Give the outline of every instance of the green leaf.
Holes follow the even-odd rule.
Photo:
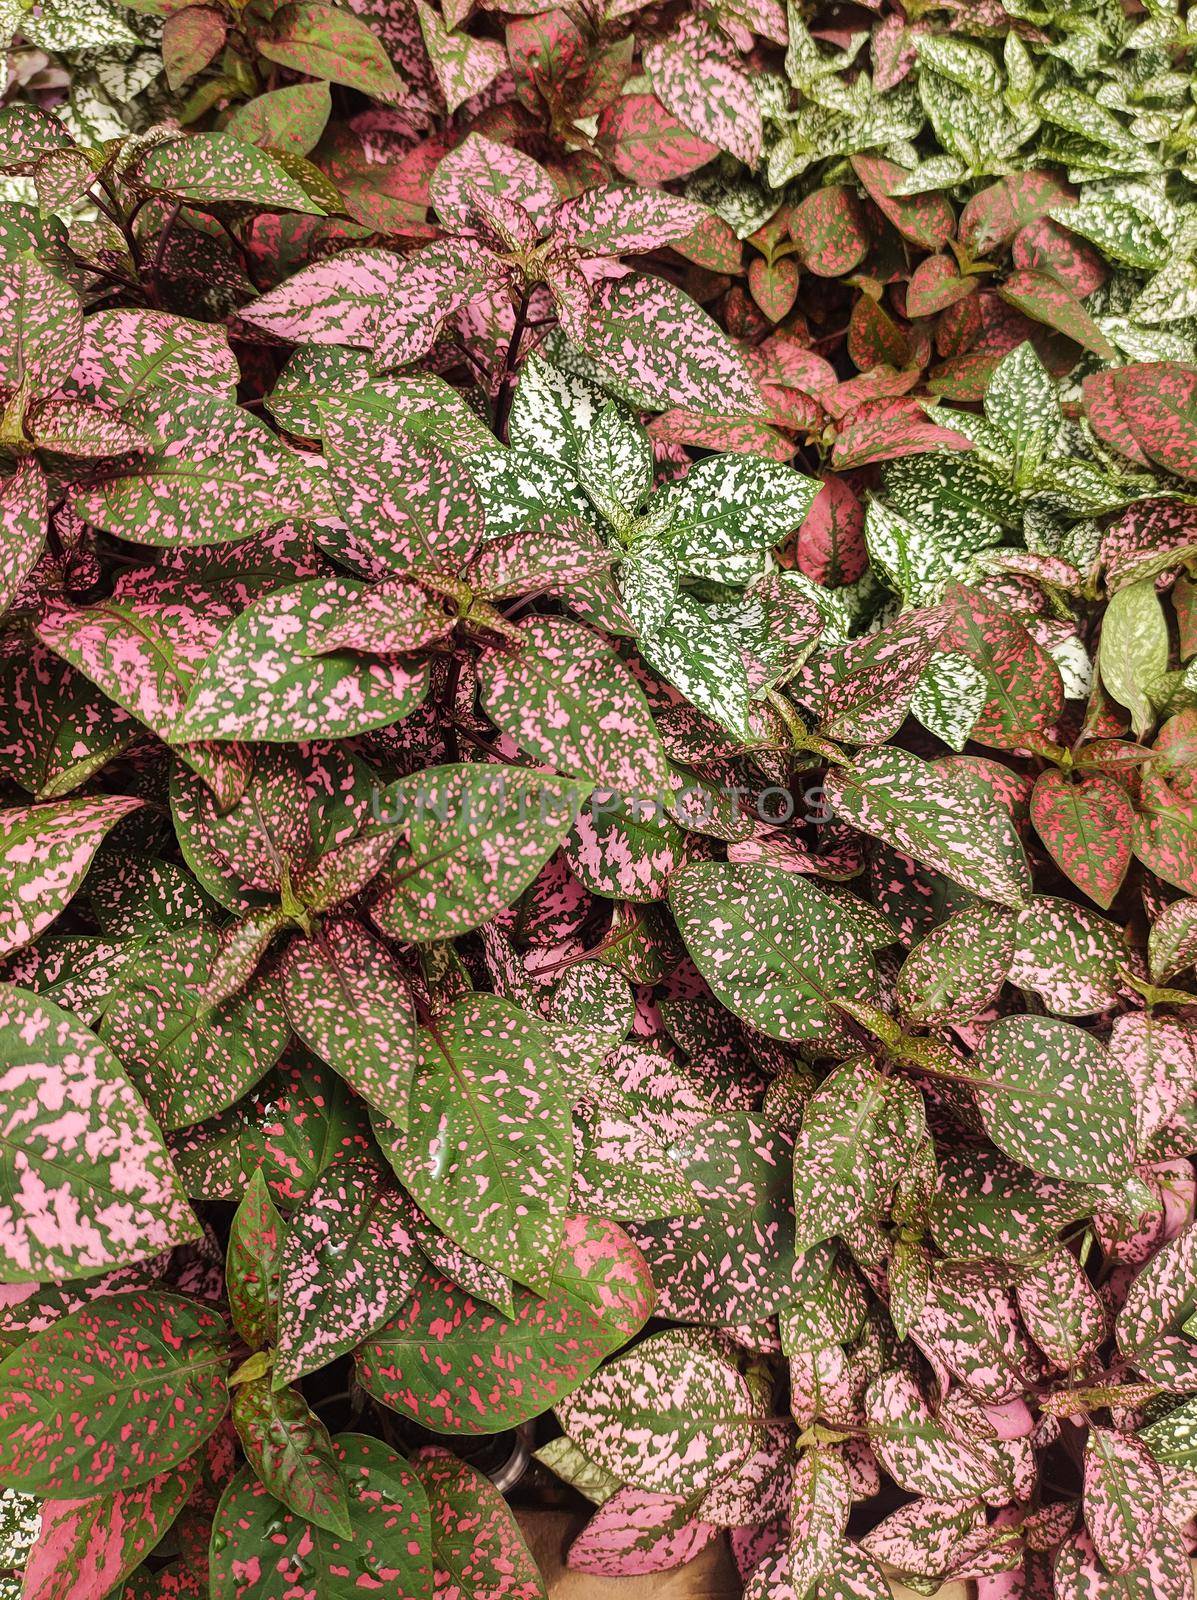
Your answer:
[[[919,679],[910,702],[910,713],[930,732],[956,752],[963,750],[985,707],[988,697],[988,684],[983,672],[966,656],[957,652],[947,652],[931,658]]]
[[[160,1134],[119,1061],[95,1035],[55,1003],[5,983],[0,986],[0,1049],[6,1067],[0,1092],[0,1142],[6,1175],[4,1247],[0,1281],[12,1284],[70,1280],[144,1260],[200,1233]]]
[[[1055,386],[1029,341],[1018,346],[1000,361],[991,376],[985,395],[986,418],[1004,434],[1010,445],[1013,458],[1016,483],[1025,483],[1042,460],[1055,453],[1054,447],[1063,422],[1063,415]]]
[[[1109,194],[1083,193],[1075,202],[1064,202],[1054,207],[1049,214],[1066,228],[1094,243],[1107,260],[1142,271],[1154,272],[1165,265],[1170,253],[1168,241],[1150,214],[1127,201]]]
[[[942,538],[937,526],[934,532],[870,498],[866,508],[865,527],[866,543],[871,560],[907,604],[914,606],[934,605],[950,578],[963,572],[966,568],[957,554]]]
[[[473,1255],[534,1287],[546,1284],[546,1263],[554,1259],[564,1224],[573,1160],[568,1098],[546,1036],[526,1013],[494,995],[470,994],[418,1033],[406,1137],[375,1123],[379,1141],[405,1187],[435,1224]]]
[[[331,94],[326,81],[291,85],[262,94],[234,109],[225,125],[225,130],[248,142],[269,150],[274,149],[301,156],[309,154],[319,141],[331,113]],[[341,12],[347,22],[350,18]]]
[[[483,1473],[447,1451],[433,1447],[422,1450],[412,1461],[412,1468],[423,1485],[429,1500],[433,1541],[433,1559],[437,1572],[446,1574],[461,1600],[482,1600],[509,1593],[523,1600],[547,1600],[545,1584],[518,1524],[503,1495]]]
[[[115,825],[142,805],[141,799],[100,795],[69,799],[38,806],[0,809],[0,953],[6,953],[31,943],[63,911],[77,891],[100,844]]]
[[[1007,909],[977,904],[956,913],[914,946],[899,972],[895,994],[902,1016],[912,1023],[929,1027],[966,1022],[985,1009],[997,996],[1009,973],[1015,950],[1015,919]]]
[[[1158,1463],[1191,1470],[1197,1467],[1197,1398],[1190,1399],[1143,1429],[1140,1437]]]
[[[272,977],[256,978],[230,998],[213,1006],[204,991],[220,955],[220,937],[211,926],[197,921],[146,944],[126,968],[102,1021],[103,1038],[125,1063],[156,1118],[171,1131],[222,1111],[273,1068],[289,1041],[289,1032],[277,981]]]
[[[835,903],[802,878],[771,866],[708,862],[688,867],[672,880],[669,904],[691,957],[719,999],[735,1013],[774,1038],[835,1043],[844,1036],[837,999],[876,999],[877,991],[869,942]],[[793,929],[802,928],[802,940],[794,940]]]
[[[675,556],[682,571],[717,581],[736,581],[736,558],[783,544],[806,517],[820,489],[819,482],[785,465],[749,455],[731,453],[698,462],[676,483],[665,486],[652,498],[647,514]]]
[[[525,640],[518,649],[495,649],[484,652],[477,665],[482,704],[495,724],[533,757],[563,774],[627,796],[655,797],[667,790],[668,772],[664,749],[641,688],[612,650],[592,631],[566,618],[534,617],[520,625]]]
[[[570,464],[576,462],[602,407],[608,402],[602,390],[585,379],[561,370],[535,351],[530,354],[520,370],[508,421],[508,437],[513,451],[536,454]]]
[[[362,1574],[369,1574],[370,1582],[413,1600],[431,1600],[433,1589],[431,1528],[427,1498],[417,1476],[406,1463],[379,1440],[347,1432],[331,1440],[333,1461],[343,1475],[348,1497],[349,1537],[314,1525],[275,1498],[249,1467],[241,1470],[224,1491],[214,1517],[210,1556],[212,1600],[295,1600],[297,1575],[302,1578],[302,1594],[310,1600],[359,1600]]]
[[[676,1330],[650,1338],[610,1363],[557,1406],[557,1415],[567,1435],[596,1463],[619,1476],[625,1482],[652,1493],[696,1496],[742,1465],[760,1442],[761,1426],[747,1382],[739,1370],[699,1338]]]
[[[862,1225],[880,1222],[897,1179],[914,1154],[925,1132],[921,1098],[898,1080],[886,1080],[866,1061],[860,1058],[838,1066],[806,1104],[794,1149],[795,1250],[799,1256],[824,1240],[837,1236],[850,1237]]]
[[[295,1388],[272,1389],[268,1376],[237,1386],[233,1394],[232,1419],[251,1467],[263,1486],[286,1508],[317,1528],[347,1539],[353,1536],[346,1485],[328,1431]]]
[[[612,401],[601,409],[580,441],[572,460],[581,483],[591,501],[605,518],[617,526],[626,526],[653,487],[654,469],[652,445],[647,434],[624,408]]]
[[[1141,739],[1155,726],[1155,711],[1152,698],[1168,668],[1170,650],[1167,623],[1153,580],[1146,578],[1116,591],[1109,600],[1103,620],[1098,663],[1103,684],[1111,695],[1131,712],[1134,737]]]
[[[739,641],[730,630],[721,626],[706,609],[689,595],[682,592],[675,597],[666,620],[642,632],[639,643],[644,658],[696,708],[722,724],[739,740],[747,739],[750,689]]]
[[[261,1168],[256,1169],[230,1225],[226,1270],[230,1308],[236,1329],[252,1350],[261,1348],[277,1341],[280,1259],[286,1226],[271,1198]]]
[[[213,1310],[174,1295],[141,1291],[100,1297],[27,1340],[0,1365],[0,1388],[6,1399],[0,1419],[0,1483],[58,1498],[125,1489],[145,1483],[187,1458],[215,1431],[226,1414],[228,1349],[223,1321]]]
[[[425,1265],[412,1239],[413,1206],[374,1156],[351,1152],[334,1159],[290,1219],[281,1249],[279,1324],[274,1369],[276,1387],[327,1365],[366,1339],[407,1301]]]

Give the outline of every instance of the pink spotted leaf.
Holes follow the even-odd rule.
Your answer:
[[[330,1164],[299,1208],[292,1213],[282,1247],[280,1266],[279,1324],[275,1362],[275,1383],[290,1381],[329,1363],[364,1341],[406,1303],[424,1267],[412,1230],[412,1207],[394,1182],[372,1158],[350,1153]]]
[[[1144,1445],[1132,1436],[1101,1427],[1091,1427],[1085,1446],[1084,1469],[1084,1511],[1086,1527],[1105,1566],[1113,1572],[1126,1572],[1140,1564],[1150,1549],[1164,1509],[1164,1494],[1158,1466]]]
[[[1051,855],[1073,883],[1104,909],[1108,909],[1121,885],[1130,862],[1133,809],[1123,787],[1103,773],[1084,774],[1073,782],[1058,770],[1049,770],[1038,777],[1031,803],[1032,821]]]
[[[857,998],[873,994],[871,951],[867,937],[819,890],[785,870],[763,865],[703,862],[690,867],[672,881],[669,901],[689,953],[717,996],[734,1012],[773,1037],[792,1040],[838,1040],[842,1024],[835,1003],[838,996]],[[796,918],[805,928],[804,944],[795,950],[785,931]]]
[[[1014,907],[1023,905],[1029,890],[1029,873],[1023,850],[1008,814],[995,800],[982,779],[971,770],[938,762],[924,762],[892,746],[858,754],[850,767],[832,769],[824,785],[827,802],[838,817],[939,872],[980,897]]]
[[[482,1472],[447,1451],[428,1446],[413,1456],[410,1466],[425,1489],[430,1509],[435,1594],[462,1600],[545,1600],[545,1585],[515,1517],[500,1492]]]
[[[223,399],[195,398],[173,411],[169,436],[127,465],[115,464],[95,487],[81,489],[74,497],[74,507],[85,520],[120,537],[166,549],[245,539],[295,515],[310,513],[325,503],[325,497],[299,456],[287,450],[262,422]]]
[[[912,1378],[906,1373],[893,1371],[871,1382],[865,1400],[871,1441],[878,1457],[902,1487],[913,1493],[961,1500],[985,1494],[995,1488],[997,1468],[992,1454],[980,1440],[970,1444],[958,1440],[939,1422]]]
[[[226,1488],[214,1515],[211,1549],[211,1593],[214,1600],[267,1600],[284,1586],[295,1600],[347,1600],[355,1591],[354,1575],[365,1562],[373,1582],[418,1600],[432,1600],[432,1552],[428,1501],[420,1482],[409,1465],[377,1439],[346,1432],[331,1440],[332,1463],[345,1481],[350,1534],[313,1527],[306,1518],[276,1499],[250,1468],[243,1468]],[[241,1559],[244,1550],[257,1552],[251,1561]]]
[[[44,1503],[40,1531],[29,1555],[23,1584],[30,1600],[100,1600],[127,1577],[159,1543],[195,1489],[204,1464],[202,1448],[178,1465],[137,1487],[91,1498],[54,1500]]]
[[[405,1135],[375,1123],[385,1155],[422,1211],[461,1246],[488,1263],[532,1286],[547,1286],[549,1265],[556,1255],[564,1227],[573,1156],[566,1091],[545,1036],[528,1014],[496,996],[473,994],[462,997],[448,1014],[418,1032]],[[484,1193],[490,1203],[477,1204]]]
[[[654,796],[665,784],[664,750],[639,686],[600,638],[579,623],[559,618],[531,618],[523,627],[524,642],[516,649],[506,647],[486,652],[478,664],[482,703],[494,722],[530,755],[568,777],[584,779],[626,795]]]
[[[375,663],[344,654],[314,657],[306,652],[307,631],[367,589],[356,580],[328,577],[268,593],[234,622],[198,670],[176,736],[182,739],[301,741],[346,737],[402,718],[422,700],[427,682],[427,670],[398,657]]]
[[[504,1314],[430,1271],[420,1279],[406,1305],[356,1351],[356,1370],[363,1387],[385,1404],[439,1432],[478,1434],[499,1432],[538,1414],[578,1387],[606,1355],[621,1347],[645,1322],[654,1304],[651,1280],[642,1258],[616,1224],[586,1217],[571,1217],[565,1222],[562,1246],[545,1274],[547,1295],[516,1287],[512,1313]]]
[[[1086,379],[1083,388],[1087,416],[1093,429],[1108,444],[1138,464],[1154,463],[1184,479],[1197,477],[1197,371],[1175,362],[1137,362],[1116,370],[1099,372]]]
[[[82,307],[75,290],[30,252],[0,268],[0,328],[3,332],[0,384],[6,391],[16,391],[23,403],[49,396],[61,387],[73,367],[80,346],[83,328]]]
[[[0,483],[0,611],[6,610],[17,596],[41,555],[45,539],[49,506],[45,473],[36,456],[28,455],[18,465],[15,471]]]
[[[588,785],[512,767],[463,764],[426,768],[419,774],[390,786],[379,798],[380,815],[395,815],[405,832],[384,873],[381,893],[372,906],[371,917],[384,932],[403,941],[422,941],[466,933],[517,900],[560,846],[586,798]]]
[[[350,417],[339,419],[325,418],[324,436],[332,490],[342,516],[354,532],[355,547],[383,571],[401,575],[412,569],[453,572],[468,559],[483,536],[483,510],[465,466],[438,446],[398,426],[380,427],[373,419]]]
[[[806,1450],[800,1457],[794,1469],[790,1508],[789,1581],[795,1595],[806,1595],[822,1575],[835,1568],[842,1544],[852,1501],[851,1484],[846,1466],[834,1451],[814,1447]]]
[[[586,353],[624,389],[630,398],[655,411],[670,406],[704,412],[757,413],[763,409],[762,398],[740,354],[708,315],[679,289],[662,279],[631,277],[605,280],[596,294],[585,347]]]
[[[653,88],[662,103],[691,132],[753,167],[759,154],[762,135],[761,114],[748,76],[732,46],[702,18],[688,15],[669,37],[652,44],[645,52],[645,65]]]
[[[1038,1347],[1062,1370],[1078,1369],[1096,1351],[1107,1335],[1107,1318],[1097,1293],[1072,1254],[1065,1247],[1058,1247],[1041,1261],[1021,1274],[1016,1285],[1016,1294],[1021,1318]]]
[[[1120,974],[1134,962],[1118,926],[1087,908],[1052,896],[1036,896],[1015,920],[1015,952],[1010,971],[1010,982],[1041,995],[1049,1010],[1060,1016],[1077,1016],[1095,1012],[1116,1001],[1122,986]]]
[[[269,1377],[260,1377],[238,1385],[233,1392],[232,1419],[246,1456],[258,1479],[280,1503],[315,1527],[348,1539],[352,1534],[346,1486],[327,1430],[295,1387],[272,1388]]]
[[[19,806],[0,810],[0,951],[7,952],[32,942],[64,910],[78,889],[99,846],[111,829],[143,804],[135,797],[97,795],[77,797],[38,806]]]
[[[416,1059],[416,1026],[412,1002],[387,950],[358,923],[348,918],[325,921],[316,937],[293,941],[286,952],[282,973],[283,998],[288,1018],[299,1037],[395,1128],[406,1128],[411,1079]]]
[[[130,963],[106,1009],[101,1029],[106,1042],[119,1055],[158,1122],[169,1131],[220,1112],[261,1079],[280,1057],[290,1036],[277,980],[268,973],[257,979],[242,971],[229,997],[214,997],[209,988],[222,961],[222,940],[211,926],[196,920],[153,941]]]
[[[20,1147],[11,1157],[12,1184],[4,1227],[2,1275],[10,1283],[68,1279],[150,1257],[158,1251],[196,1235],[197,1225],[158,1132],[120,1063],[94,1035],[51,1002],[6,984],[2,1001],[7,1070],[3,1082],[3,1118],[11,1140],[20,1129]]]
[[[623,94],[601,113],[598,132],[616,170],[624,177],[643,184],[661,183],[685,176],[703,166],[717,154],[717,146],[679,120],[653,93]]]
[[[198,1303],[154,1290],[102,1297],[26,1341],[0,1365],[5,1391],[0,1413],[0,1482],[51,1496],[86,1489],[106,1494],[143,1485],[189,1457],[216,1429],[226,1413],[227,1340],[223,1318]]]
[[[388,251],[359,248],[313,263],[241,310],[244,320],[280,338],[306,344],[372,348],[379,311],[403,276],[403,259]]]
[[[557,1414],[567,1435],[594,1460],[635,1487],[653,1492],[692,1495],[702,1492],[745,1460],[757,1445],[760,1430],[751,1393],[742,1374],[721,1355],[679,1332],[654,1336],[612,1361],[557,1406]]]
[[[980,1046],[967,1069],[989,1137],[1007,1154],[1044,1176],[1084,1182],[1115,1178],[1126,1171],[1135,1149],[1130,1082],[1098,1041],[1077,1026],[1049,1017],[1015,1016],[987,1025]]]
[[[687,1563],[717,1536],[717,1528],[694,1517],[682,1498],[622,1487],[600,1506],[571,1545],[567,1557],[569,1568],[599,1577],[641,1576],[675,1569]]]
[[[912,949],[898,975],[896,995],[901,1013],[912,1021],[930,1026],[967,1020],[987,1008],[1007,980],[1014,957],[1016,920],[1005,908],[977,905],[965,908],[943,922]]]

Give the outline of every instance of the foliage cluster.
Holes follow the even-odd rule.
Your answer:
[[[531,1448],[530,1485],[593,1507],[569,1560],[603,1576],[665,1571],[726,1535],[752,1600],[886,1600],[894,1573],[923,1593],[961,1577],[985,1600],[1191,1600],[1197,1453],[1197,186],[1193,35],[1175,0],[681,0],[0,0],[10,77],[0,118],[0,1148],[0,1561],[23,1600],[536,1600],[545,1590],[492,1472]]]

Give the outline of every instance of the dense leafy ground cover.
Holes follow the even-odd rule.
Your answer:
[[[928,1594],[947,1576],[974,1579],[982,1600],[1188,1600],[1197,1493],[1197,194],[1192,33],[1171,0],[866,0],[856,5],[418,0],[0,0],[10,77],[0,122],[0,784],[0,1562],[25,1600],[348,1600],[532,1600],[544,1591],[492,1471],[520,1428],[535,1452],[530,1489],[594,1507],[570,1560],[601,1575],[662,1571],[727,1533],[751,1600],[885,1600],[891,1571]]]

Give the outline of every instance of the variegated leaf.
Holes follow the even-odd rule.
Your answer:
[[[533,618],[524,623],[519,647],[488,650],[478,664],[482,703],[496,725],[537,760],[565,774],[630,797],[654,797],[667,789],[665,753],[642,692],[625,667],[594,632],[565,618]]]
[[[690,955],[718,997],[734,1012],[774,1038],[815,1041],[838,1040],[842,1026],[835,1002],[839,998],[863,1000],[875,994],[871,949],[867,939],[822,892],[795,875],[770,866],[704,863],[689,867],[672,881],[669,902]],[[796,944],[791,933],[795,927],[803,928],[803,940]]]
[[[214,1600],[273,1600],[285,1593],[293,1600],[347,1600],[357,1586],[354,1575],[366,1570],[373,1582],[416,1600],[433,1600],[431,1532],[428,1502],[420,1481],[410,1467],[379,1440],[356,1434],[341,1434],[332,1440],[332,1456],[346,1483],[350,1536],[315,1527],[275,1498],[248,1467],[239,1472],[224,1491],[214,1517],[211,1547],[211,1593]],[[249,1562],[242,1558],[246,1549],[255,1552]]]
[[[978,1050],[962,1076],[971,1083],[990,1138],[1007,1154],[1045,1176],[1085,1182],[1115,1179],[1125,1173],[1134,1154],[1133,1108],[1129,1081],[1097,1040],[1074,1025],[1048,1017],[1018,1016],[1005,1018],[986,1027]]]
[[[1085,1446],[1084,1471],[1084,1512],[1086,1526],[1104,1565],[1112,1572],[1126,1572],[1140,1565],[1150,1550],[1164,1510],[1163,1487],[1158,1466],[1145,1446],[1133,1437],[1107,1428],[1091,1427]]]
[[[610,1363],[557,1405],[557,1414],[568,1436],[581,1446],[588,1456],[634,1486],[651,1492],[698,1495],[743,1462],[756,1446],[760,1430],[750,1389],[741,1373],[716,1350],[680,1332],[655,1335]]]
[[[858,754],[850,767],[831,769],[825,783],[825,799],[839,817],[946,876],[978,896],[1018,908],[1025,902],[1030,886],[1026,859],[1008,814],[994,800],[986,785],[969,769],[922,761],[894,747]]]
[[[290,1220],[280,1260],[279,1324],[275,1362],[276,1381],[290,1381],[329,1363],[364,1341],[405,1302],[415,1286],[423,1265],[411,1232],[411,1208],[404,1195],[373,1159],[350,1153],[330,1164]]]
[[[178,1296],[148,1291],[102,1297],[31,1338],[0,1365],[0,1482],[45,1494],[109,1493],[145,1484],[190,1456],[216,1429],[227,1411],[225,1376],[229,1354],[223,1321],[215,1312]]]
[[[540,1272],[547,1291],[544,1296],[517,1287],[511,1314],[500,1312],[432,1272],[423,1274],[405,1306],[355,1352],[359,1381],[377,1400],[439,1432],[480,1434],[500,1432],[534,1416],[577,1388],[603,1358],[634,1337],[651,1313],[654,1293],[646,1265],[626,1235],[615,1224],[587,1217],[570,1217],[565,1222],[561,1248]]]
[[[417,1031],[406,1133],[375,1123],[386,1156],[419,1206],[442,1230],[473,1255],[533,1286],[548,1286],[548,1265],[555,1258],[564,1226],[573,1160],[568,1097],[547,1038],[529,1015],[496,995],[464,995],[450,1012]]]
[[[414,1006],[387,950],[356,921],[326,921],[312,938],[293,941],[287,950],[282,971],[283,1000],[290,1023],[306,1044],[377,1111],[399,1130],[407,1126],[408,1101],[417,1058],[417,1039]]]
[[[0,1108],[8,1174],[0,1217],[0,1280],[16,1284],[67,1280],[150,1257],[200,1233],[158,1129],[118,1060],[87,1028],[50,1001],[6,983],[0,987],[0,1032],[5,1066],[0,1079]]]

